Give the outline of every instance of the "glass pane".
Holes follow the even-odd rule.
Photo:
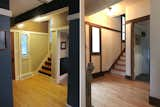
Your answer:
[[[122,24],[125,25],[125,16],[122,16]]]
[[[122,32],[125,32],[126,30],[125,25],[122,25]]]
[[[100,29],[95,27],[92,27],[92,53],[100,53]]]
[[[21,45],[22,51],[22,55],[26,56],[28,53],[28,38],[27,34],[22,34],[21,39]]]
[[[125,33],[122,33],[122,40],[125,41]]]

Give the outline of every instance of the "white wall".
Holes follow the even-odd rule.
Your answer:
[[[126,74],[127,76],[131,76],[131,24],[127,24],[126,27]]]
[[[131,4],[126,6],[126,20],[130,20],[135,19],[139,17],[145,16],[150,14],[150,0],[139,0],[133,3],[131,3]]]
[[[150,85],[150,96],[158,98],[160,98],[160,64],[159,66],[160,62],[160,34],[159,36],[160,28],[159,30],[160,26],[160,23],[159,18],[160,20],[160,16],[159,12],[160,8],[159,3],[160,5],[160,0],[151,0],[151,21],[150,36],[151,34],[150,39],[150,55],[151,59],[150,66],[150,80],[151,78]]]
[[[120,54],[121,52],[121,34],[122,33],[109,30],[103,28],[101,29],[102,45],[102,71],[108,71],[111,66]],[[92,15],[85,17],[85,21],[99,25],[112,28],[120,31],[121,29],[121,18],[119,17],[114,17],[114,18],[107,16],[106,11],[101,11]],[[90,49],[89,36],[89,25],[86,25],[86,58],[86,65],[89,61]],[[96,73],[100,71],[100,55],[92,55],[92,62],[94,63],[95,69],[93,73]]]

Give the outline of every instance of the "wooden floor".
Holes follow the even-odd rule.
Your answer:
[[[109,74],[105,74],[105,77],[101,77],[94,80],[92,84],[92,105],[95,107],[152,107],[152,106],[148,104],[149,88],[149,84],[147,83],[132,81],[127,80],[121,77]]]
[[[14,107],[64,107],[66,106],[67,98],[67,90],[66,86],[59,85],[55,84],[54,80],[53,80],[48,77],[40,75],[36,75],[29,79],[20,81],[13,81],[13,85],[14,99]]]
[[[98,78],[93,81],[92,86],[92,102],[94,106],[95,107],[152,107],[148,104],[149,84],[141,82],[131,81],[125,79],[121,77],[112,75],[107,73],[104,77]],[[67,94],[67,90],[66,86],[54,84],[56,83],[53,80],[48,77],[40,75],[36,75],[29,79],[20,81],[14,81],[13,85],[14,89],[14,107],[66,107]]]

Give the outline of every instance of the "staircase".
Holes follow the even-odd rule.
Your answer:
[[[39,69],[39,73],[45,74],[46,75],[51,76],[51,58],[49,56],[48,58],[43,64],[40,70]]]
[[[125,76],[126,68],[126,55],[125,51],[124,51],[119,58],[112,69],[111,68],[111,73],[114,74],[118,75]]]

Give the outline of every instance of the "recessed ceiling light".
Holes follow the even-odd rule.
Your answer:
[[[17,28],[21,29],[25,26],[24,25],[23,23],[20,24],[19,25],[18,23]]]
[[[44,16],[44,17],[39,16],[33,19],[34,22],[41,22],[47,19],[48,18]]]

